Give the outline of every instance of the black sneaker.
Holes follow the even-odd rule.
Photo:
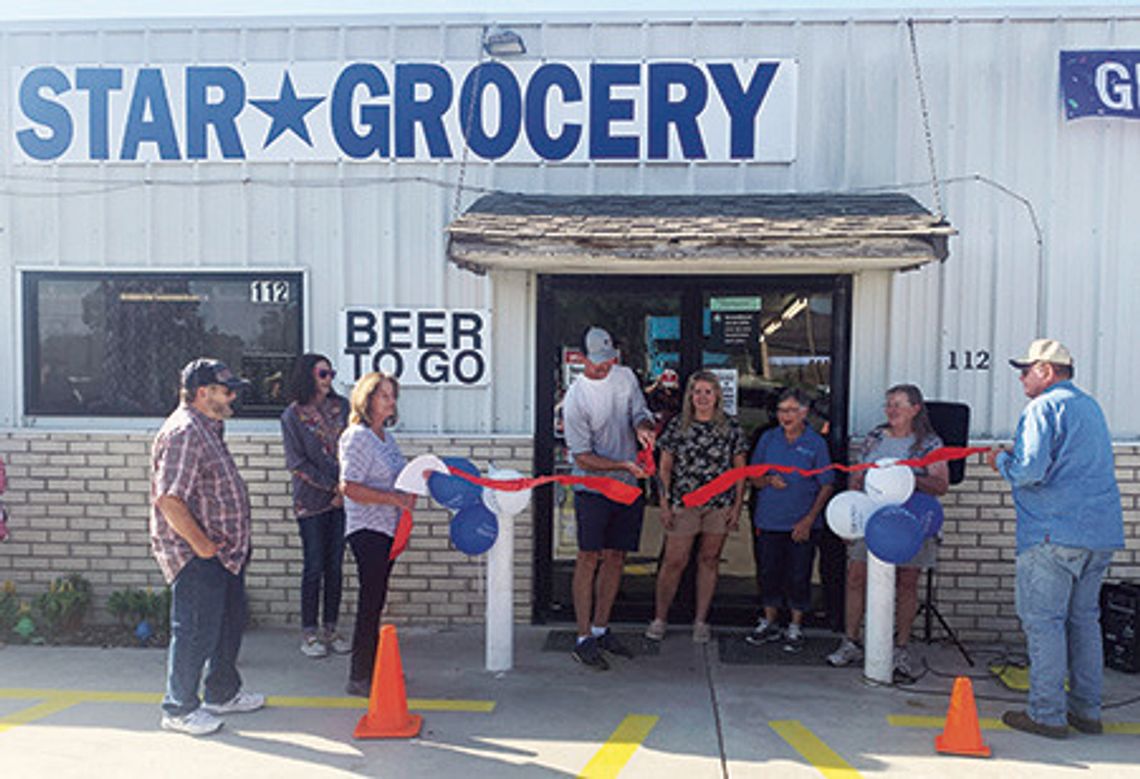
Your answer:
[[[584,665],[596,668],[601,671],[608,670],[609,665],[602,653],[597,639],[593,637],[590,637],[578,642],[572,651],[572,656],[575,660]]]
[[[805,642],[802,632],[787,630],[784,636],[783,651],[789,653],[793,654],[802,652]]]
[[[762,618],[750,634],[745,637],[745,641],[749,644],[755,646],[761,646],[768,643],[778,642],[783,636],[783,630],[777,625]]]
[[[601,636],[597,637],[597,643],[600,648],[611,654],[627,658],[633,658],[634,654],[608,627],[605,632]]]

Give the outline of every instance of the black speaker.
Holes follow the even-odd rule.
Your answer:
[[[1140,673],[1140,625],[1137,620],[1140,609],[1140,585],[1128,582],[1114,583],[1105,582],[1102,586],[1100,594],[1101,622],[1105,660],[1106,666],[1128,673]]]
[[[947,446],[963,447],[968,444],[969,435],[970,407],[964,403],[935,401],[927,401],[925,404],[932,426]],[[965,460],[958,459],[948,462],[950,484],[958,484],[963,480],[965,473]]]

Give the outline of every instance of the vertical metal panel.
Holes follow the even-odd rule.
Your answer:
[[[474,188],[459,199],[465,207],[486,187],[542,193],[663,193],[904,190],[934,208],[907,28],[902,18],[872,15],[700,19],[693,15],[603,22],[566,15],[518,23],[532,57],[551,60],[676,58],[793,57],[799,62],[797,159],[791,164],[495,164],[476,159],[443,163],[180,165],[19,166],[13,164],[10,91],[0,97],[3,163],[3,302],[17,297],[15,267],[308,268],[311,348],[335,350],[337,314],[347,304],[486,307],[494,310],[494,387],[483,390],[407,390],[402,411],[412,430],[522,433],[532,426],[533,289],[527,273],[477,277],[446,264],[443,228],[453,215],[457,179]],[[947,263],[904,274],[864,273],[855,280],[851,412],[854,433],[880,421],[881,389],[895,381],[914,381],[932,397],[968,402],[974,411],[973,436],[1008,435],[1025,400],[1004,361],[1038,334],[1065,339],[1078,359],[1078,381],[1101,397],[1118,439],[1140,437],[1140,411],[1128,396],[1140,380],[1140,362],[1131,358],[1138,316],[1133,297],[1140,278],[1133,247],[1140,245],[1140,200],[1133,183],[1140,179],[1140,123],[1112,120],[1062,121],[1057,91],[1059,49],[1129,47],[1140,37],[1136,12],[1049,18],[1014,9],[1005,17],[965,11],[953,15],[919,15],[917,37],[947,218],[959,231]],[[351,21],[213,20],[193,28],[173,23],[14,28],[4,33],[0,60],[7,79],[13,67],[36,64],[319,61],[478,59],[482,21],[435,19],[417,21],[379,16]],[[0,383],[0,419],[18,418],[17,382]],[[989,353],[989,370],[962,370],[962,354]],[[17,369],[15,347],[0,345],[0,367]],[[0,329],[17,333],[16,306],[6,307]],[[949,370],[949,353],[958,355],[958,370]]]

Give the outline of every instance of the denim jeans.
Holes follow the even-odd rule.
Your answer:
[[[370,682],[372,678],[378,644],[381,616],[385,604],[389,577],[392,566],[389,556],[393,541],[393,537],[367,529],[354,532],[347,539],[357,563],[359,582],[357,611],[350,664],[350,680]]]
[[[301,625],[305,632],[316,632],[318,625],[318,607],[323,583],[323,620],[320,624],[333,629],[337,624],[342,592],[342,569],[345,545],[344,534],[345,517],[343,509],[334,509],[323,513],[298,519],[303,549],[303,566],[301,586]]]
[[[166,693],[161,707],[171,716],[182,716],[196,710],[200,704],[198,693],[203,670],[208,665],[204,688],[204,699],[210,703],[223,703],[231,699],[242,687],[236,664],[247,614],[243,571],[237,575],[230,572],[215,558],[206,559],[195,557],[183,567],[171,586],[171,638],[168,653]]]
[[[1112,550],[1090,550],[1042,542],[1019,553],[1016,562],[1016,608],[1028,641],[1030,686],[1027,713],[1036,722],[1053,726],[1066,725],[1066,712],[1094,721],[1100,718],[1103,677],[1102,635],[1099,620],[1099,594],[1103,578],[1112,556]],[[1065,691],[1066,678],[1069,684],[1068,697]]]
[[[779,608],[785,605],[789,608],[801,612],[811,611],[811,576],[818,531],[813,530],[808,540],[801,543],[792,542],[791,531],[762,531],[758,535],[754,535],[755,555],[759,566],[762,591],[762,605],[771,608]]]

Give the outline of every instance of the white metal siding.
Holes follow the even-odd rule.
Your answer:
[[[1024,11],[925,15],[917,21],[918,43],[947,218],[959,231],[947,263],[904,274],[865,273],[855,281],[851,427],[857,434],[881,419],[881,389],[894,382],[915,381],[933,398],[966,401],[974,409],[973,436],[1007,436],[1025,399],[1005,361],[1038,334],[1064,339],[1077,357],[1078,382],[1101,398],[1118,439],[1140,438],[1140,409],[1129,395],[1140,381],[1133,343],[1138,317],[1140,206],[1140,122],[1061,119],[1057,57],[1062,48],[1128,48],[1140,38],[1139,12],[1120,10],[1116,18],[1036,16]],[[453,216],[460,163],[212,163],[13,166],[11,86],[0,97],[3,202],[0,206],[1,315],[0,374],[20,376],[17,267],[132,268],[308,268],[309,348],[334,352],[339,308],[353,304],[492,308],[494,382],[482,390],[406,389],[401,410],[407,428],[436,432],[527,432],[533,426],[534,280],[521,272],[477,277],[446,264],[443,228]],[[468,159],[462,208],[486,188],[543,193],[708,193],[900,189],[934,207],[906,24],[883,15],[835,19],[816,13],[797,18],[623,20],[601,23],[565,17],[524,19],[511,26],[525,37],[531,58],[594,59],[793,57],[799,62],[797,159],[793,164],[490,164]],[[477,59],[483,19],[392,22],[380,17],[354,20],[115,24],[12,27],[0,39],[5,80],[20,65],[210,63],[387,60],[434,62]],[[947,370],[949,350],[989,351],[989,371]],[[0,381],[0,425],[19,423],[19,381]],[[1043,259],[1026,204],[974,175],[1007,188],[1030,203],[1041,226]]]

